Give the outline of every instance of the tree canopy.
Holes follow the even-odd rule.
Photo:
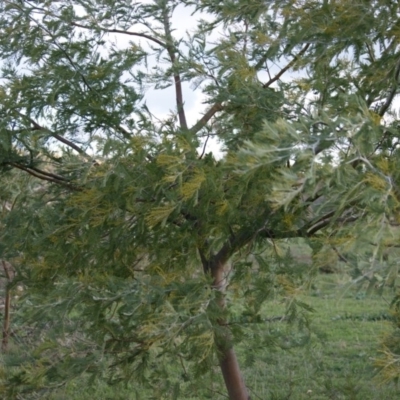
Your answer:
[[[356,276],[373,286],[378,282],[396,284],[393,270],[379,268],[384,248],[398,241],[399,207],[399,120],[396,102],[400,69],[399,3],[388,0],[232,1],[196,1],[156,0],[147,2],[95,0],[32,1],[0,0],[0,46],[1,66],[0,107],[1,229],[0,258],[12,262],[26,288],[25,314],[40,327],[45,326],[35,356],[18,360],[25,367],[4,386],[8,393],[32,393],[58,386],[85,372],[113,383],[134,380],[167,394],[176,390],[165,377],[168,364],[185,365],[183,379],[207,373],[218,359],[230,400],[249,398],[232,346],[250,335],[260,347],[273,340],[258,323],[246,327],[239,321],[259,322],[260,307],[272,296],[280,295],[287,301],[288,315],[300,317],[307,307],[295,298],[303,269],[295,266],[279,249],[279,240],[301,238],[311,246],[316,267],[338,256],[353,266]],[[168,104],[171,113],[158,115],[147,100],[149,93],[171,94]],[[187,117],[191,96],[200,96],[204,104],[195,123]],[[191,29],[178,36],[179,16],[191,14]],[[210,138],[218,141],[222,155],[208,145]],[[372,246],[371,254],[359,253],[360,244]],[[234,303],[244,306],[238,317]]]

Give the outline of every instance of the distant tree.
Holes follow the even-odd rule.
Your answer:
[[[346,259],[359,277],[373,285],[391,275],[377,269],[385,244],[398,240],[399,190],[399,120],[393,104],[397,96],[400,68],[398,3],[389,0],[231,1],[198,1],[156,0],[147,2],[94,0],[33,1],[0,0],[0,53],[2,61],[0,96],[0,165],[4,175],[21,171],[30,175],[31,188],[22,183],[10,194],[14,206],[4,219],[0,259],[12,261],[27,289],[26,316],[43,328],[40,347],[3,386],[4,394],[28,393],[58,386],[85,372],[112,382],[135,380],[150,388],[180,396],[167,377],[170,364],[182,367],[182,381],[212,371],[215,356],[219,364],[230,400],[243,400],[249,397],[233,347],[251,329],[255,344],[266,345],[265,333],[256,323],[250,328],[234,323],[235,302],[243,307],[241,319],[261,323],[260,310],[268,298],[279,293],[286,299],[290,316],[296,316],[299,275],[295,265],[291,269],[279,252],[279,240],[303,237],[310,244],[317,267],[333,257]],[[146,102],[146,91],[173,87],[169,116],[159,115]],[[205,110],[194,124],[189,121],[187,109],[192,90],[204,97]],[[190,8],[193,29],[178,37],[179,13]],[[210,138],[217,138],[224,155],[217,157],[207,145]],[[371,245],[372,254],[361,254],[356,250]],[[361,263],[345,254],[365,256]],[[256,256],[270,249],[270,258]]]

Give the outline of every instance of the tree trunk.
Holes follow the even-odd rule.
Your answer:
[[[229,328],[225,327],[227,333],[217,340],[217,346],[219,353],[219,361],[224,380],[230,400],[249,400],[250,398],[242,376],[236,355],[231,343],[231,334]],[[225,280],[225,264],[219,263],[211,267],[211,272],[213,279],[213,288],[221,292],[224,292]],[[225,300],[223,295],[218,302],[218,304],[222,309],[225,308]],[[222,326],[226,325],[226,321],[219,321],[220,325]]]
[[[228,393],[230,400],[249,400],[250,398],[247,391],[234,350],[230,348],[226,350],[224,349],[222,354],[220,358],[220,366]]]

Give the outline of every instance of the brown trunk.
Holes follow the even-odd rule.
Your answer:
[[[221,338],[218,338],[217,346],[219,351],[219,361],[224,380],[230,400],[249,400],[250,398],[242,376],[235,352],[230,343],[231,341],[231,335],[229,330],[227,327],[225,337]],[[211,271],[213,279],[213,287],[220,292],[224,292],[225,269],[223,263],[212,266]],[[223,295],[219,301],[219,306],[224,309],[225,306],[225,301]],[[220,321],[220,325],[225,325],[225,321]]]
[[[250,398],[247,391],[234,350],[230,348],[226,350],[223,350],[224,352],[220,359],[220,366],[228,393],[230,400],[249,400]]]

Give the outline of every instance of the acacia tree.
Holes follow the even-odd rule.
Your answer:
[[[150,2],[98,1],[31,1],[1,0],[0,54],[3,59],[0,98],[0,162],[4,174],[17,169],[42,182],[32,189],[21,185],[14,193],[14,208],[7,217],[1,257],[14,262],[27,288],[31,318],[39,323],[53,321],[52,330],[33,362],[31,357],[7,387],[10,393],[33,391],[59,385],[85,372],[106,378],[111,382],[136,379],[168,393],[167,363],[180,363],[186,380],[192,371],[203,374],[212,370],[213,358],[217,358],[230,399],[249,399],[233,346],[244,338],[245,330],[240,324],[232,324],[234,299],[244,306],[242,316],[260,323],[261,307],[272,294],[281,293],[288,301],[289,315],[296,315],[295,289],[299,275],[284,262],[252,256],[254,250],[276,249],[280,239],[305,238],[313,248],[315,263],[322,262],[331,254],[344,258],[361,243],[375,244],[372,262],[365,272],[357,263],[356,270],[373,285],[379,255],[389,236],[395,241],[398,205],[398,120],[392,104],[397,94],[400,69],[398,5],[386,0],[368,1],[179,1],[155,0]],[[173,88],[170,116],[157,115],[146,102],[146,89]],[[204,97],[205,110],[192,125],[187,116],[189,86]],[[174,30],[184,6],[192,11],[193,28],[179,38]],[[224,153],[219,160],[206,145],[210,137],[217,138]],[[254,341],[263,346],[266,340],[254,327]],[[128,44],[116,46],[115,36],[126,38]],[[20,199],[15,193],[30,193]]]

